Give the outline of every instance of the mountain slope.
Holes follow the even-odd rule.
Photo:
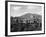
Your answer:
[[[28,13],[26,14],[25,14],[21,16],[20,17],[20,18],[24,18],[30,20],[34,20],[32,19],[36,18],[34,19],[39,18],[41,21],[42,17],[41,15],[40,15]]]

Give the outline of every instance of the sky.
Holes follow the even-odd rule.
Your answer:
[[[28,13],[37,14],[41,15],[42,13],[42,6],[32,5],[17,5],[11,4],[10,7],[10,15],[14,17],[16,16],[20,16],[25,14]]]

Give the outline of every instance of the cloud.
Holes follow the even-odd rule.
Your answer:
[[[42,15],[42,7],[40,6],[28,6],[27,9],[27,11],[31,13],[36,14]]]
[[[14,10],[20,10],[22,8],[20,7],[13,7]]]

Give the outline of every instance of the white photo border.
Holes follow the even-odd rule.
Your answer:
[[[45,34],[45,19],[44,21],[45,17],[45,8],[44,10],[45,4],[43,3],[38,3],[34,2],[36,3],[30,2],[31,3],[25,2],[26,3],[23,2],[19,3],[21,2],[11,1],[13,2],[10,1],[5,3],[7,3],[6,6],[7,4],[6,12],[7,16],[8,16],[6,20],[7,20],[7,24],[6,22],[7,25],[4,25],[7,27],[4,27],[8,30],[6,30],[6,34],[4,35],[32,35],[39,34],[43,34],[41,33]],[[10,4],[16,4],[20,5],[18,4],[23,5],[37,5],[42,6],[42,31],[32,31],[26,32],[28,31],[20,32],[10,32]]]

